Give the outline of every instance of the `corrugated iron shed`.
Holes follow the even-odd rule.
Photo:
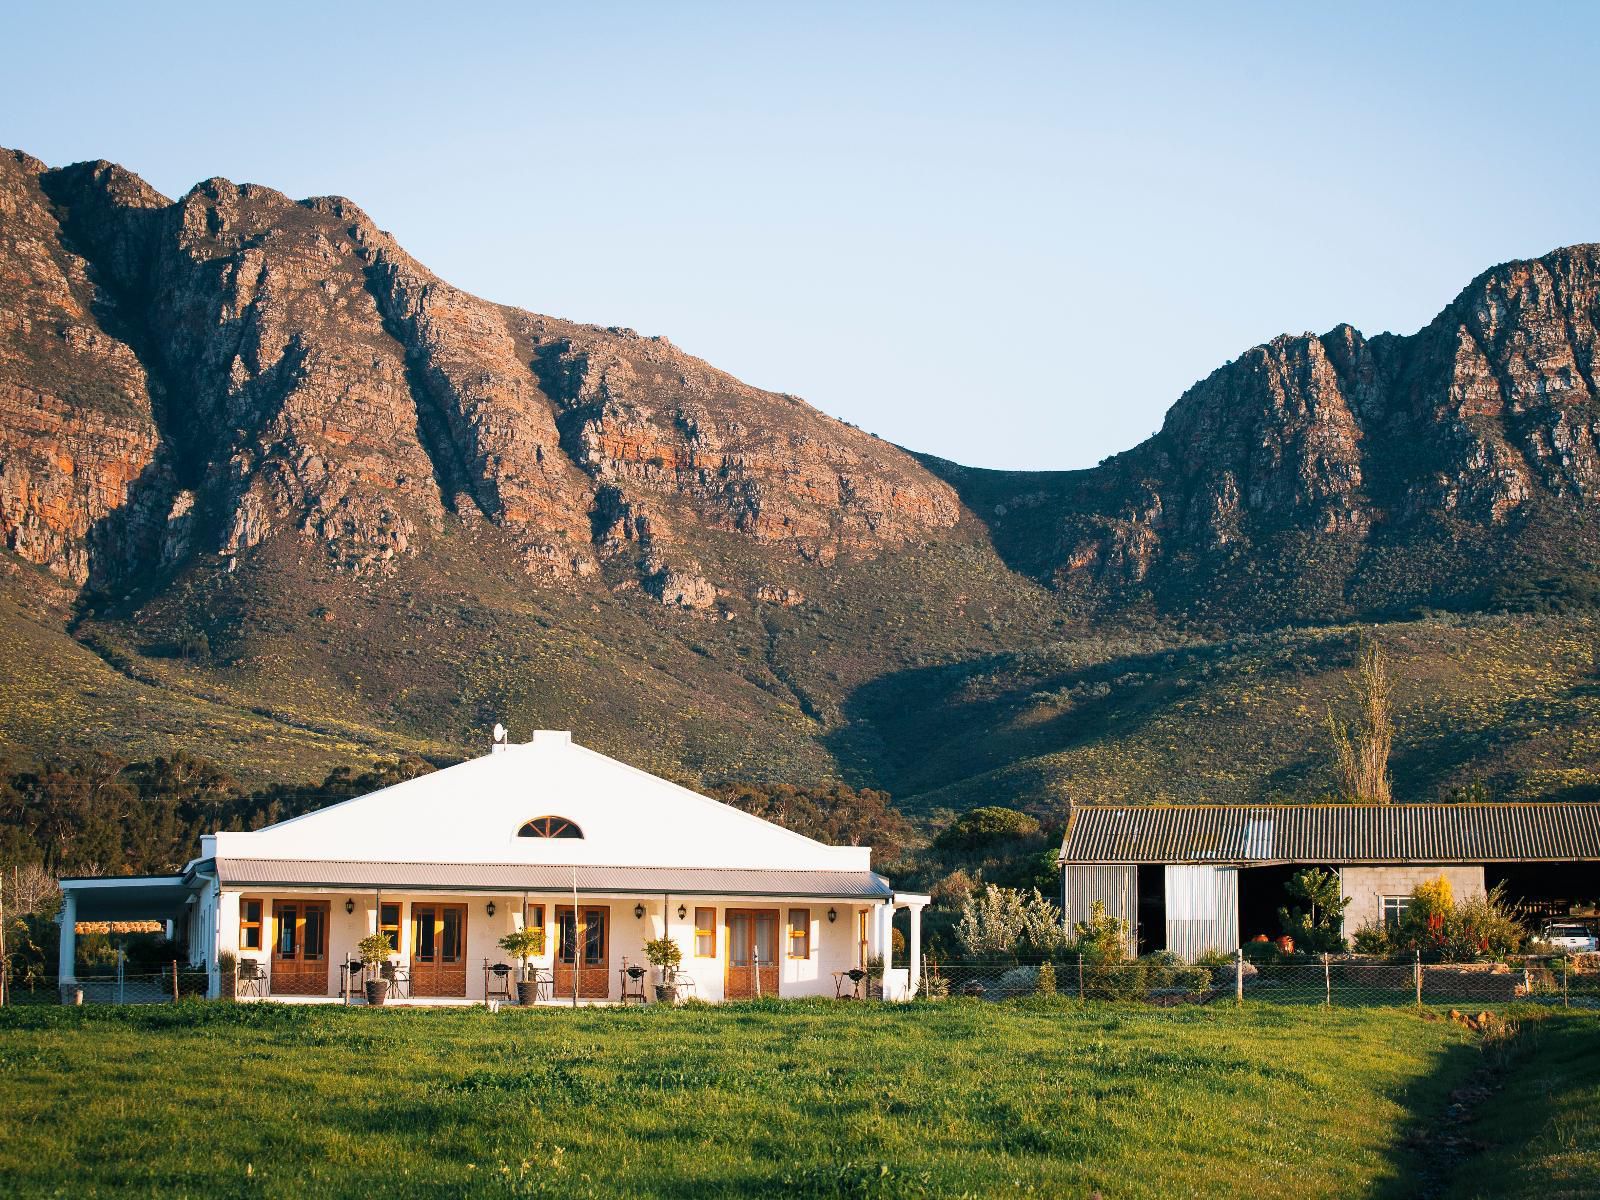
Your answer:
[[[1300,805],[1079,806],[1073,810],[1062,845],[1062,863],[1466,863],[1600,860],[1600,802],[1350,805],[1330,804]]]

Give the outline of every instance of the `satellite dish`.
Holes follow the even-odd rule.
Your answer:
[[[497,722],[494,727],[493,732],[493,739],[496,744],[505,744],[507,737],[507,731],[503,724]]]

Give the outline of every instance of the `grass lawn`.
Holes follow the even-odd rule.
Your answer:
[[[1414,1191],[1407,1128],[1436,1114],[1481,1061],[1476,1034],[1403,1011],[1228,1007],[1158,1010],[1038,1001],[1015,1006],[965,1002],[904,1007],[783,1001],[673,1010],[407,1011],[191,1003],[139,1009],[6,1009],[0,1019],[0,1189],[7,1195],[279,1196],[388,1195],[729,1196],[779,1192],[795,1196],[1090,1195],[1404,1196]]]
[[[1600,1195],[1600,1030],[1591,1018],[1541,1021],[1524,1027],[1523,1042],[1505,1086],[1478,1110],[1467,1134],[1489,1144],[1451,1194],[1458,1200],[1572,1200]]]

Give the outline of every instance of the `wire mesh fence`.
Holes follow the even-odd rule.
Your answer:
[[[1478,963],[1448,963],[1346,956],[1305,956],[1275,961],[1255,961],[1236,953],[1190,964],[1166,954],[1114,964],[1075,956],[1032,964],[1000,959],[926,960],[919,993],[929,1000],[957,997],[999,1002],[1041,995],[1074,997],[1087,1001],[1128,1001],[1160,1006],[1225,1002],[1342,1006],[1473,1005],[1530,1002],[1600,1009],[1600,955],[1525,957]]]
[[[208,994],[209,976],[203,968],[170,963],[166,967],[93,971],[86,971],[68,979],[27,971],[13,971],[5,979],[4,1000],[9,1005],[50,1004],[108,1004],[119,1005],[171,1003],[180,998],[204,997]]]

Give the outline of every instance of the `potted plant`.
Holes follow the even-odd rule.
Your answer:
[[[360,940],[357,944],[358,957],[370,974],[363,984],[368,1005],[380,1006],[385,1003],[389,985],[388,981],[381,977],[372,977],[374,967],[379,969],[388,964],[392,949],[387,935],[383,933],[374,933]]]
[[[647,961],[661,972],[661,977],[656,987],[656,1000],[664,1002],[675,1002],[677,997],[676,972],[682,958],[681,949],[673,938],[663,936],[646,942],[643,948]]]
[[[224,1000],[235,1000],[237,996],[237,957],[232,951],[222,950],[217,955],[221,994]]]
[[[519,960],[520,972],[518,982],[518,1005],[532,1005],[536,999],[536,985],[529,976],[527,959],[544,951],[544,929],[526,927],[509,933],[500,939],[498,944],[502,950]]]

